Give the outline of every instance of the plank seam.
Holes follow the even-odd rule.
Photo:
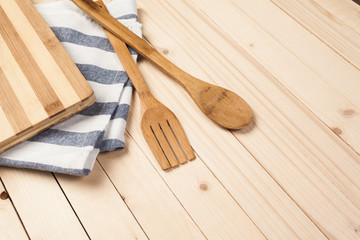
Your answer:
[[[277,41],[280,45],[296,58],[303,64],[313,73],[319,77],[319,78],[325,80],[323,81],[333,89],[336,89],[332,85],[328,84],[324,78],[318,73],[307,63],[301,58],[297,56],[297,54],[287,47],[280,41],[270,32],[265,29],[262,25],[244,11],[237,6],[233,4],[234,8],[235,7],[250,19],[265,32],[273,39]],[[262,69],[258,69],[263,72],[264,70],[270,74],[272,78],[280,84],[282,88],[286,89],[288,93],[295,97],[297,101],[301,102],[304,107],[309,111],[328,128],[333,132],[332,127],[325,122],[318,116],[300,99],[289,89],[268,70],[254,58],[249,54],[249,55],[257,64],[262,66]],[[356,151],[357,150],[341,136],[334,133],[337,137],[341,139],[350,149],[360,156],[360,153]],[[350,103],[353,104],[353,108],[360,111],[359,107],[354,104],[347,96],[337,90],[336,92]],[[323,43],[325,43],[310,31],[300,24],[304,28]],[[328,47],[333,50],[331,47],[325,44]],[[350,64],[357,69],[353,64]],[[245,48],[241,50],[246,51]],[[241,46],[236,43],[240,48]],[[205,15],[207,14],[202,11]],[[284,13],[289,16],[286,12]],[[299,22],[294,19],[297,23]],[[212,23],[216,24],[220,28],[215,22]],[[283,10],[279,7],[283,12]],[[272,0],[269,1],[273,2]],[[230,36],[227,37],[231,38]]]
[[[251,55],[228,35],[228,34],[222,31],[220,32],[228,42],[239,50],[243,56],[261,72],[267,77],[274,80],[278,84],[277,88],[282,89],[286,95],[291,95],[296,102],[300,103],[303,108],[310,113],[315,118],[319,120],[322,124],[328,128],[332,132],[329,134],[335,134],[335,136],[347,145],[355,154],[360,155],[353,147],[342,138],[334,133],[328,125],[310,109],[293,93],[280,81],[268,70]],[[207,20],[211,21],[216,27],[217,31],[222,28],[215,22],[203,11],[200,9],[198,10],[205,16]],[[248,81],[253,87],[257,89],[255,85],[251,83],[248,78],[242,73],[243,77],[248,80]],[[267,32],[265,29],[245,13],[244,13],[260,27]],[[247,91],[252,93],[247,86],[243,86]],[[338,94],[342,96],[347,100],[352,103],[351,101],[340,93]],[[295,54],[290,51],[295,57],[299,59]],[[318,74],[310,68],[311,71],[318,75]],[[274,40],[278,40],[276,39],[270,34],[270,35]],[[285,49],[289,49],[284,46],[280,43]],[[187,2],[185,3],[191,8]],[[256,96],[255,93],[251,95]],[[211,45],[213,44],[208,41]],[[214,26],[209,26],[213,28]],[[303,61],[300,59],[301,63]],[[307,66],[309,65],[304,64]],[[277,108],[276,106],[273,107]]]
[[[304,112],[308,111],[307,115],[311,115],[314,120],[317,121],[317,125],[321,125],[326,127],[329,131],[327,134],[332,138],[340,139],[349,149],[351,151],[357,155],[360,155],[359,153],[346,142],[332,131],[330,127],[323,121],[310,109],[295,95],[287,88],[270,72],[261,64],[254,58],[249,54],[239,45],[235,42],[234,44],[240,48],[246,58],[248,58],[250,62],[256,66],[264,75],[270,79],[276,80],[273,82],[279,86],[276,86],[280,89],[290,98],[292,97],[295,100],[291,100],[298,104],[299,108],[302,108]],[[352,204],[356,205],[342,190],[338,188],[337,184],[335,184],[330,180],[334,184],[335,188],[339,190]],[[305,145],[304,146],[312,155],[318,159],[317,155],[313,154],[311,150]],[[219,28],[220,28],[213,20],[202,11],[205,16],[209,19]],[[296,130],[303,134],[304,137],[310,141],[302,131],[295,126]],[[301,142],[297,137],[296,134],[291,131],[289,131],[297,140]],[[278,110],[279,114],[283,112],[275,106],[273,107]],[[291,123],[291,121],[283,114],[282,114],[287,121]],[[228,34],[224,33],[228,39],[232,39]],[[281,122],[279,118],[276,115],[275,117]],[[330,162],[333,166],[334,163],[331,160]],[[324,155],[321,151],[322,150],[317,148],[320,152]],[[246,87],[247,91],[252,92]],[[257,87],[253,85],[254,89]],[[251,95],[256,96],[255,93]],[[245,75],[244,78],[248,79]],[[251,85],[251,81],[247,81],[250,83]],[[264,96],[266,99],[268,97]],[[332,174],[329,170],[328,172]],[[238,140],[241,144],[240,140]],[[346,149],[343,150],[346,151]]]
[[[315,223],[311,217],[309,217],[308,213],[305,211],[303,209],[292,197],[279,183],[261,163],[253,154],[251,151],[249,151],[247,147],[239,141],[241,144],[249,153],[258,163],[266,172],[276,183],[283,191],[295,204],[307,217],[314,225],[325,237],[329,239],[327,235],[325,234],[323,230],[322,231],[316,223]],[[234,136],[236,139],[236,136],[231,132]]]
[[[157,170],[156,168],[150,160],[146,154],[140,146],[132,136],[131,135],[127,128],[126,131],[126,132],[129,136],[134,142],[144,155],[146,158],[150,163],[154,170],[159,176],[166,186],[170,191],[175,198],[179,203],[184,210],[193,222],[195,225],[199,230],[201,232],[205,239],[209,239],[207,237],[190,214],[172,190],[165,180]]]
[[[240,46],[236,43],[235,44],[240,47],[242,51],[246,52],[246,56],[251,58],[250,62],[255,62],[255,66],[259,66],[275,80],[279,84],[281,89],[282,89],[288,93],[287,95],[293,96],[305,111],[308,110],[311,114],[315,116],[314,119],[319,119],[318,116],[317,116],[310,110],[293,94],[280,82],[269,72],[259,63]],[[319,230],[323,235],[327,237],[322,230],[319,229],[319,228],[311,218],[309,218],[308,214],[295,202],[281,186],[274,178],[275,181],[284,191],[290,198],[290,199],[296,203],[296,204],[304,213],[309,219]],[[205,13],[200,9],[201,12],[220,29],[220,27]],[[248,152],[256,159],[262,167],[263,168],[265,169],[255,157],[251,152],[249,152],[247,148],[243,145]],[[224,34],[229,37],[227,38],[229,39],[233,39],[227,35],[229,34],[223,33]],[[267,170],[266,171],[270,176],[272,176]],[[323,123],[321,120],[319,121],[322,123]],[[239,140],[238,141],[242,144]],[[336,188],[339,190],[337,187]]]
[[[265,239],[269,239],[268,238],[265,234],[261,229],[250,216],[247,212],[240,204],[233,195],[226,187],[222,182],[215,174],[205,162],[202,158],[200,158],[194,148],[195,155],[196,154],[200,160],[214,177],[220,184],[230,196],[242,210],[245,214],[257,228],[261,233],[264,237]],[[235,139],[238,141],[239,141],[236,137]],[[246,151],[248,151],[247,148]],[[295,235],[297,234],[295,233],[294,233]],[[229,132],[231,132],[230,130]]]
[[[273,39],[282,47],[288,51],[291,55],[295,57],[313,73],[321,79],[328,85],[333,89],[335,89],[335,87],[334,87],[330,84],[317,72],[307,63],[294,52],[289,48],[287,47],[277,38],[270,32],[262,26],[259,22],[244,11],[236,5],[234,3],[233,6],[243,13],[245,15]],[[358,106],[355,105],[351,100],[347,98],[347,96],[338,91],[336,91],[338,94],[351,103],[352,103],[357,110],[360,110]],[[325,43],[323,41],[310,32],[310,33],[318,39],[323,43]],[[276,79],[283,87],[287,89],[280,81]],[[327,46],[331,49],[333,50],[331,47],[325,44]],[[298,25],[300,25],[304,28],[305,27],[300,24]],[[355,69],[359,69],[355,67],[354,65]],[[288,91],[291,93],[290,89]],[[289,16],[287,13],[285,14]],[[310,31],[306,29],[308,32]],[[297,98],[299,101],[301,100]]]
[[[197,153],[195,149],[193,149],[198,159],[202,160],[201,161],[209,171],[215,178],[230,196],[234,201],[240,208],[261,233],[264,237],[264,238],[268,239],[266,235],[264,233],[260,228],[248,214],[245,210],[224,185],[220,180],[209,167],[205,162]],[[169,188],[173,194],[180,203],[181,205],[189,215],[191,218],[195,223],[197,225],[193,218],[190,215],[180,201],[175,195],[171,189],[167,184],[164,179],[163,180]],[[143,37],[151,46],[155,48],[153,44],[147,39],[145,35],[143,35]],[[144,154],[146,157],[146,155],[137,143],[132,137],[130,133],[127,130],[127,132],[134,141],[139,147]],[[241,143],[238,139],[234,136],[235,140]],[[203,233],[201,229],[199,228],[202,233]],[[245,149],[248,151],[246,148]],[[154,168],[156,171],[155,167]]]
[[[91,238],[88,233],[85,227],[79,217],[71,203],[62,187],[58,180],[56,176],[52,171],[51,173],[54,178],[60,189],[64,195],[64,196],[66,199],[66,200],[69,204],[69,205],[74,213],[79,222],[88,238],[90,239],[88,240],[91,240]]]
[[[345,56],[342,54],[328,43],[324,40],[323,40],[321,36],[319,36],[312,31],[309,27],[306,26],[306,24],[301,23],[299,20],[288,12],[273,0],[268,0],[270,1],[282,11],[291,18],[295,21],[305,29],[311,34],[321,41],[321,42],[327,46],[332,50],[338,55],[351,65],[357,69],[360,70],[360,66],[358,66]],[[336,20],[342,23],[347,26],[346,22],[345,24],[341,19],[338,19],[335,15]],[[328,11],[321,6],[321,5],[317,5],[325,11]]]
[[[205,162],[197,153],[195,149],[193,149],[198,158],[200,159],[205,166],[209,171],[215,178],[230,196],[242,210],[245,214],[251,221],[261,233],[264,237],[264,238],[268,239],[264,232],[261,229],[248,214],[245,210],[230,192],[215,174]],[[155,48],[147,38],[144,34],[143,37],[151,46]],[[240,142],[240,144],[244,146],[232,133],[233,132],[228,130],[234,137],[236,141]],[[250,154],[255,160],[255,157],[249,152],[247,148],[244,147]],[[273,177],[266,171],[269,176],[273,179]],[[284,190],[282,187],[281,189],[286,193],[284,194],[288,195]],[[176,11],[176,9],[168,4],[171,7]],[[264,168],[261,164],[259,165],[263,168]],[[279,184],[275,181],[278,186]],[[293,200],[291,197],[290,199],[293,201]],[[295,235],[297,234],[295,233],[294,233]]]
[[[10,193],[9,195],[9,199],[18,218],[29,240],[31,239],[27,230],[24,224],[16,207],[12,200]],[[0,184],[2,184],[4,188],[4,190],[8,193],[9,193],[1,177],[0,178]]]
[[[150,239],[145,231],[139,222],[134,213],[133,213],[128,205],[124,199],[122,195],[110,177],[104,168],[99,160],[98,159],[96,160],[99,165],[104,173],[111,183],[114,188],[121,198],[129,211],[134,218],[138,225],[145,235],[147,239]]]

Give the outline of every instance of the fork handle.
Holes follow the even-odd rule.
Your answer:
[[[155,104],[158,102],[155,98],[151,93],[139,70],[132,57],[130,53],[126,44],[107,30],[105,28],[104,30],[114,50],[121,62],[125,70],[136,90],[140,98],[141,102],[149,107],[153,104]],[[108,12],[105,6],[101,0],[96,3],[102,10]]]
[[[76,5],[95,20],[107,30],[137,51],[141,55],[146,58],[154,64],[161,70],[170,77],[176,81],[192,96],[198,93],[194,90],[194,86],[202,85],[204,82],[194,77],[182,70],[162,55],[145,41],[128,29],[114,18],[106,11],[106,7],[100,4],[100,5],[96,3],[91,0],[72,0]]]
[[[118,56],[126,72],[131,80],[131,81],[139,95],[142,100],[145,98],[152,97],[152,95],[149,89],[132,57],[128,49],[126,44],[120,40],[111,33],[104,29],[107,36],[110,42],[113,47],[115,52]]]

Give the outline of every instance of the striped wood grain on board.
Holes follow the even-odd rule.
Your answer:
[[[34,7],[30,0],[0,0],[0,105],[1,109],[0,116],[1,129],[0,134],[0,152],[1,152],[16,144],[29,138],[39,132],[92,104],[95,100],[92,90],[54,34]]]

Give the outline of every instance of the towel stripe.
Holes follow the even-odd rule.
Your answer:
[[[138,18],[136,14],[128,14],[118,17],[115,18],[118,20],[129,19],[133,19],[138,20]]]
[[[125,83],[124,87],[133,87],[133,85],[130,79],[127,79],[129,80]]]
[[[114,51],[108,39],[102,37],[96,36],[91,36],[78,31],[73,29],[62,27],[51,27],[52,30],[55,34],[61,43],[62,42],[68,42],[84,46],[97,48],[105,51],[114,52]]]
[[[112,70],[102,68],[95,65],[87,64],[76,64],[79,69],[87,80],[103,84],[113,84],[124,83],[128,81],[128,77],[126,73],[127,72],[122,71]]]
[[[103,103],[95,102],[92,106],[85,110],[79,113],[79,115],[86,116],[108,115],[111,115],[111,120],[121,118],[125,120],[127,119],[128,112],[129,110],[129,104],[120,104],[120,105],[116,102],[109,102]]]
[[[95,149],[100,147],[104,131],[94,131],[86,133],[71,132],[54,129],[49,129],[45,132],[43,132],[30,139],[29,141],[38,142],[57,145],[64,146],[80,147],[93,146],[95,142]]]
[[[127,116],[129,111],[129,107],[131,107],[127,104],[121,104],[117,106],[116,110],[111,117],[111,120],[121,118],[126,120],[127,118]]]
[[[80,114],[85,116],[104,115],[112,115],[118,104],[117,102],[111,102],[103,103],[95,102],[93,105],[78,114]]]
[[[100,149],[101,152],[108,151],[112,151],[120,149],[123,149],[125,147],[125,143],[122,141],[118,139],[106,139],[108,140],[103,140]]]
[[[126,120],[124,119],[119,118],[117,119],[110,120],[108,126],[106,127],[104,135],[103,140],[114,139],[118,139],[122,141],[125,141],[124,133],[125,133]],[[112,129],[111,130],[111,131],[108,130]]]
[[[60,42],[67,42],[83,46],[91,47],[104,50],[105,51],[111,52],[115,52],[111,44],[107,38],[102,37],[98,36],[94,36],[88,35],[76,30],[64,27],[51,27],[55,35],[56,35]],[[131,48],[129,48],[129,50],[132,55],[136,55],[137,53],[136,51]]]

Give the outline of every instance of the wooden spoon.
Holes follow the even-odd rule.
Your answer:
[[[224,88],[211,84],[205,82],[194,77],[180,69],[142,39],[129,30],[110,15],[107,11],[103,11],[103,6],[99,5],[91,0],[72,0],[75,4],[92,18],[109,31],[121,40],[126,43],[154,64],[161,70],[180,84],[190,95],[201,110],[211,119],[222,127],[230,129],[239,129],[244,127],[251,122],[253,115],[250,107],[242,98],[233,92]]]

